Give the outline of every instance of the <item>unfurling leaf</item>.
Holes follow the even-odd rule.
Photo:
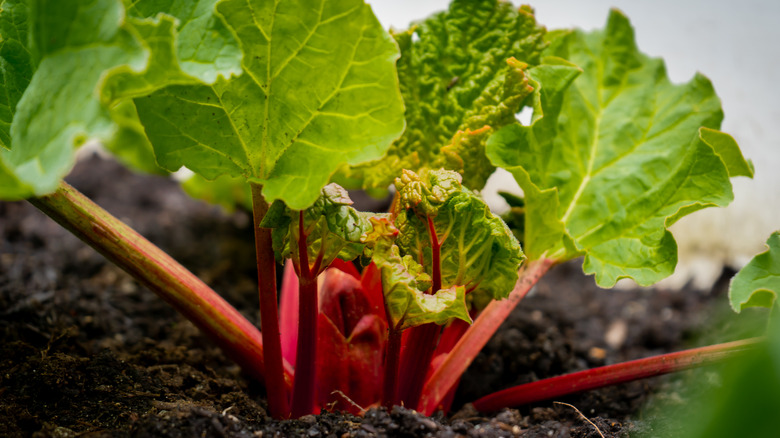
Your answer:
[[[479,190],[494,169],[484,155],[485,141],[492,132],[515,121],[515,116],[532,89],[525,74],[526,67],[539,64],[539,56],[545,45],[543,40],[544,28],[537,25],[531,9],[525,6],[518,9],[509,2],[494,0],[457,0],[452,2],[449,9],[413,25],[410,29],[393,35],[402,50],[398,64],[398,72],[405,104],[407,128],[402,137],[393,143],[386,156],[380,160],[345,171],[341,178],[355,183],[362,182],[362,187],[386,189],[404,168],[413,170],[445,168],[461,172],[466,186]]]
[[[316,263],[318,270],[315,275],[327,268],[336,257],[349,261],[354,259],[362,254],[364,245],[361,241],[361,236],[371,230],[370,217],[377,214],[360,212],[351,207],[352,202],[346,190],[332,182],[323,188],[320,196],[312,206],[303,211],[303,229],[306,236],[307,257],[310,263]],[[274,251],[279,262],[284,258],[291,258],[297,262],[300,258],[298,252],[298,241],[300,237],[300,212],[289,208],[277,200],[272,206],[261,224],[262,227],[273,228]]]
[[[409,256],[401,256],[395,240],[398,236],[398,231],[390,222],[388,218],[370,218],[374,229],[363,238],[371,250],[372,260],[380,272],[385,304],[392,329],[399,330],[428,323],[443,325],[453,318],[458,318],[470,323],[471,321],[466,304],[465,295],[465,288],[459,286],[440,290],[428,295],[426,291],[431,285],[430,276],[424,272],[424,268]]]
[[[400,232],[397,242],[401,252],[426,267],[428,273],[432,272],[431,267],[433,262],[430,220],[436,233],[440,251],[441,277],[442,287],[463,286],[470,294],[472,301],[482,307],[487,300],[505,298],[513,288],[518,277],[518,269],[524,258],[522,249],[512,233],[501,219],[493,214],[481,198],[460,185],[457,172],[442,171],[424,171],[419,176],[407,170],[396,184],[402,200],[402,209],[397,214],[396,225]]]
[[[729,295],[731,306],[737,314],[747,307],[763,307],[772,308],[777,302],[777,298],[780,293],[780,231],[776,231],[768,239],[766,243],[768,250],[755,256],[752,260],[735,275],[730,284]]]
[[[610,288],[619,278],[630,277],[642,285],[649,285],[671,274],[677,261],[676,243],[667,228],[684,215],[709,206],[726,206],[733,198],[729,176],[752,175],[752,167],[742,156],[735,142],[726,135],[717,131],[722,118],[720,103],[707,79],[698,74],[687,84],[675,85],[668,80],[663,61],[646,57],[635,47],[633,28],[619,11],[612,11],[605,31],[559,33],[551,43],[549,54],[564,58],[581,67],[583,72],[563,94],[562,99],[540,96],[544,117],[536,117],[532,127],[510,126],[492,136],[487,147],[491,162],[510,171],[525,192],[525,248],[532,258],[568,259],[584,254],[584,272],[595,275],[598,285]],[[571,79],[563,74],[557,83],[563,84]],[[529,74],[548,74],[552,72],[540,70]],[[542,86],[556,82],[545,79]]]

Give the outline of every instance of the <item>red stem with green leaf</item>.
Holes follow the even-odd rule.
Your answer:
[[[250,375],[266,382],[270,396],[271,376],[269,351],[256,328],[205,284],[162,251],[68,185],[63,182],[54,194],[29,200],[32,204],[115,263],[170,304],[209,336]],[[539,401],[597,388],[706,365],[738,355],[759,341],[750,339],[661,355],[569,374],[514,387],[482,398],[473,403],[478,410],[487,411]],[[418,407],[424,414],[431,414],[438,407],[479,351],[509,313],[554,262],[548,258],[531,262],[522,268],[520,277],[509,299],[491,302],[464,334],[427,380]],[[299,342],[299,373],[295,380],[300,386],[300,396],[294,398],[293,415],[299,416],[314,412],[313,394],[315,374],[313,358],[306,357],[316,353],[316,331],[302,322],[301,333],[309,333],[308,341]],[[397,395],[397,371],[401,333],[397,331],[389,339],[385,381],[385,401],[388,406],[399,402]],[[310,303],[304,319],[317,315],[316,278],[308,267],[308,258],[303,244],[301,261],[302,277],[311,280],[301,287],[301,301]],[[292,372],[289,365],[280,359],[282,394],[289,394]]]
[[[261,186],[251,182],[253,209],[253,219],[258,275],[258,290],[260,303],[261,323],[261,331],[268,358],[266,386],[270,413],[276,418],[288,418],[290,414],[288,387],[283,380],[283,360],[278,313],[275,262],[272,246],[271,230],[259,227],[268,210],[268,205],[261,193]]]
[[[430,365],[441,331],[441,327],[433,322],[410,328],[410,332],[407,345],[404,345],[402,350],[399,381],[405,382],[404,387],[396,389],[400,398],[406,406],[416,406],[420,398],[427,371]],[[431,245],[431,271],[432,285],[429,293],[434,294],[442,288],[441,263],[441,247],[432,218],[427,216],[427,222]]]

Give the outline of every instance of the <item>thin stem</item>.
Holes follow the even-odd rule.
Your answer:
[[[432,264],[432,282],[431,293],[435,294],[442,288],[441,264],[440,260],[441,246],[433,221],[431,217],[427,217],[427,222],[430,239],[431,240],[432,258],[431,262]]]
[[[285,383],[283,377],[283,359],[279,326],[275,263],[272,245],[271,230],[259,226],[268,210],[268,205],[261,193],[261,186],[251,182],[253,209],[253,218],[258,278],[258,288],[261,318],[261,332],[266,350],[267,362],[267,390],[269,409],[274,418],[284,418],[289,417],[288,387]]]
[[[520,275],[514,289],[506,299],[492,301],[480,314],[472,325],[461,338],[440,366],[427,381],[424,387],[418,410],[426,415],[430,415],[438,409],[441,402],[505,319],[528,292],[549,269],[555,261],[548,259],[541,259],[532,261],[520,269]]]
[[[399,389],[400,399],[406,406],[413,407],[417,406],[429,367],[441,333],[441,327],[433,322],[410,328],[408,344],[404,346],[401,357],[400,372],[400,378],[404,383],[403,387]],[[431,294],[437,293],[442,287],[441,264],[440,260],[441,246],[432,218],[427,216],[427,223],[431,245],[431,263],[432,267],[431,274],[432,281]]]
[[[513,407],[598,388],[708,365],[733,357],[758,343],[761,339],[753,338],[744,340],[697,348],[606,366],[541,380],[517,386],[485,396],[472,404],[476,409],[483,412],[494,411],[507,407]]]
[[[317,353],[318,291],[316,273],[312,271],[308,261],[307,242],[307,235],[304,226],[304,214],[302,210],[299,215],[298,232],[299,282],[299,326],[295,378],[293,388],[292,415],[296,418],[313,413],[315,406],[316,358]]]
[[[384,405],[389,409],[394,405],[399,403],[397,383],[398,379],[402,334],[402,330],[391,328],[389,334],[385,357],[383,387],[383,395]]]
[[[197,277],[157,247],[66,183],[62,182],[54,194],[32,199],[29,202],[110,260],[168,303],[210,337],[227,355],[241,366],[249,375],[267,382],[261,333],[237,311]],[[292,379],[292,371],[287,365],[280,381],[288,388]]]

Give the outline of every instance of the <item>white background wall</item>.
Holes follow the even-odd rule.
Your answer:
[[[688,81],[697,70],[710,78],[722,101],[725,117],[722,129],[735,137],[747,157],[752,159],[756,168],[755,180],[735,179],[735,202],[727,209],[707,209],[688,217],[672,227],[680,248],[680,270],[667,285],[679,286],[691,277],[703,288],[717,277],[723,264],[739,266],[764,249],[763,243],[772,231],[780,228],[780,1],[772,0],[570,0],[540,0],[533,3],[538,21],[549,29],[576,27],[588,30],[603,27],[610,7],[617,7],[627,14],[635,27],[638,46],[645,54],[665,58],[670,78],[675,82]],[[423,18],[447,7],[449,0],[368,0],[379,19],[386,27],[405,29],[411,21]]]

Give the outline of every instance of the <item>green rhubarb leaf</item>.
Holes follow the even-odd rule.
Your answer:
[[[13,201],[18,200],[22,200],[30,196],[28,195],[33,192],[33,188],[18,178],[12,170],[8,168],[0,157],[0,199],[9,200]]]
[[[0,86],[4,91],[0,96],[0,147],[11,148],[11,126],[16,107],[32,77],[34,68],[28,46],[28,28],[29,12],[26,0],[4,0],[0,5]]]
[[[364,245],[361,241],[362,235],[372,229],[368,218],[376,214],[360,212],[351,207],[352,202],[346,190],[333,182],[322,188],[320,196],[312,206],[303,211],[303,227],[306,237],[307,257],[310,265],[314,264],[316,259],[320,259],[319,272],[324,271],[336,257],[349,261],[355,259],[363,253]],[[260,226],[273,229],[272,233],[274,248],[277,259],[291,258],[296,261],[300,260],[297,243],[300,238],[300,211],[290,209],[277,200],[272,206]]]
[[[136,168],[158,173],[150,146],[132,105],[120,100],[126,97],[144,94],[168,85],[214,80],[219,75],[228,75],[239,72],[241,54],[236,40],[214,13],[215,0],[194,2],[169,1],[160,8],[160,2],[145,1],[125,2],[130,12],[118,0],[66,1],[40,0],[28,11],[27,2],[5,0],[0,13],[0,67],[4,90],[0,99],[0,141],[6,149],[0,152],[4,170],[15,183],[0,187],[0,198],[19,198],[51,193],[74,163],[74,149],[90,139],[100,139],[126,163]]]
[[[176,84],[213,84],[219,76],[226,78],[240,74],[242,54],[237,41],[220,18],[215,13],[215,5],[218,0],[174,0],[166,2],[162,9],[159,0],[123,0],[127,7],[128,25],[150,50],[150,57],[147,68],[141,72],[121,71],[108,83],[104,92],[104,99],[110,102],[129,97],[135,97],[153,92],[165,86]]]
[[[532,127],[509,126],[493,136],[488,145],[488,153],[493,164],[510,170],[524,191],[526,204],[525,248],[532,258],[549,257],[560,261],[585,254],[583,269],[589,274],[595,274],[598,285],[610,287],[620,278],[629,277],[643,285],[649,285],[671,274],[676,264],[676,243],[667,228],[682,216],[706,207],[727,205],[733,197],[729,176],[752,175],[752,165],[744,159],[733,139],[717,131],[722,118],[720,103],[709,81],[699,74],[686,84],[674,85],[668,80],[663,62],[643,55],[636,49],[633,30],[625,16],[613,9],[605,31],[558,33],[550,48],[551,54],[567,59],[582,68],[583,72],[566,91],[561,102],[540,97],[544,117],[536,118]]]
[[[167,0],[162,8],[160,0],[123,0],[127,6],[129,16],[140,19],[134,22],[150,45],[154,47],[147,76],[153,84],[155,75],[159,75],[164,71],[164,81],[170,84],[172,79],[180,80],[184,77],[191,77],[208,84],[212,83],[220,76],[227,78],[241,73],[241,64],[242,54],[237,40],[222,20],[215,12],[215,6],[220,0]],[[145,21],[165,20],[165,16],[160,16],[161,11],[174,18],[173,27],[156,25],[145,31],[141,29]],[[181,75],[172,77],[172,73],[180,69]]]
[[[112,116],[118,127],[117,134],[105,145],[123,163],[138,171],[161,174],[168,173],[157,165],[153,149],[139,120],[134,103],[125,101],[118,105],[113,104],[122,99],[144,95],[169,85],[213,83],[219,75],[228,78],[241,73],[241,52],[236,39],[215,12],[215,0],[204,0],[198,1],[180,0],[167,2],[162,10],[159,0],[143,0],[137,1],[123,0],[127,7],[128,25],[139,39],[150,49],[150,56],[146,70],[141,72],[125,71],[119,72],[104,86],[103,99],[113,105]]]
[[[117,127],[115,134],[109,139],[104,142],[104,146],[122,163],[133,170],[152,174],[165,175],[170,173],[159,167],[156,163],[153,149],[147,138],[143,127],[138,119],[136,108],[132,100],[124,100],[110,109],[111,117]]]
[[[228,212],[232,212],[239,206],[247,211],[252,211],[252,200],[251,189],[244,179],[226,176],[220,177],[213,181],[207,180],[196,173],[182,183],[182,187],[185,192],[194,198],[200,199],[210,203],[218,205]]]
[[[75,0],[43,0],[28,14],[23,2],[3,2],[2,16],[3,46],[19,57],[20,63],[10,67],[4,62],[5,93],[11,117],[9,150],[0,150],[0,159],[19,183],[8,192],[6,187],[0,187],[0,198],[39,195],[54,191],[62,177],[70,170],[74,161],[74,149],[90,138],[110,138],[115,128],[108,111],[100,102],[101,87],[118,71],[141,71],[145,66],[148,54],[124,25],[124,9],[119,2],[108,0],[97,0],[87,3]],[[25,13],[29,33],[25,38],[21,18]],[[17,192],[20,186],[31,189],[23,194]]]
[[[401,256],[399,248],[394,241],[399,235],[399,231],[390,223],[389,218],[371,218],[372,230],[364,236],[363,240],[369,248],[372,258],[380,273],[386,308],[392,328],[400,330],[423,324],[432,323],[443,325],[455,318],[471,323],[465,296],[465,286],[454,286],[440,290],[433,294],[426,294],[431,285],[431,277],[425,271],[424,267],[417,263],[411,255]]]
[[[224,174],[249,179],[263,185],[263,194],[268,201],[282,199],[290,208],[300,210],[310,206],[317,198],[333,172],[343,164],[355,164],[381,157],[389,145],[404,130],[403,109],[394,62],[399,57],[396,45],[361,0],[298,0],[252,3],[241,0],[227,0],[219,3],[217,9],[236,36],[244,53],[242,76],[226,79],[218,78],[213,85],[173,86],[136,100],[138,111],[161,166],[172,171],[184,165],[210,180]]]
[[[737,273],[731,281],[729,292],[729,297],[732,308],[738,313],[748,307],[764,307],[771,308],[775,305],[777,297],[780,292],[780,231],[776,231],[768,239],[766,243],[768,250],[755,256],[750,262]]]
[[[461,172],[466,186],[479,190],[494,169],[484,155],[485,141],[493,131],[513,122],[525,99],[532,90],[524,72],[527,66],[539,64],[539,55],[544,46],[544,28],[537,25],[531,9],[525,5],[518,9],[509,2],[494,0],[454,0],[446,11],[414,24],[409,30],[393,34],[401,49],[398,72],[406,108],[407,129],[402,137],[395,142],[382,160],[345,171],[344,179],[360,180],[366,188],[387,188],[403,168],[414,170],[443,167]]]
[[[432,246],[429,219],[432,223],[440,246],[440,260],[442,287],[464,286],[472,298],[480,306],[490,299],[500,299],[506,297],[513,288],[518,278],[518,270],[524,258],[522,249],[513,234],[502,220],[493,214],[481,198],[460,185],[458,173],[451,171],[423,171],[419,176],[407,170],[402,178],[397,179],[396,186],[403,199],[408,199],[407,192],[437,194],[434,210],[429,202],[404,202],[396,220],[396,226],[400,232],[397,242],[402,255],[410,256],[426,267],[428,274],[432,273]],[[442,186],[431,185],[440,181],[446,182]]]

